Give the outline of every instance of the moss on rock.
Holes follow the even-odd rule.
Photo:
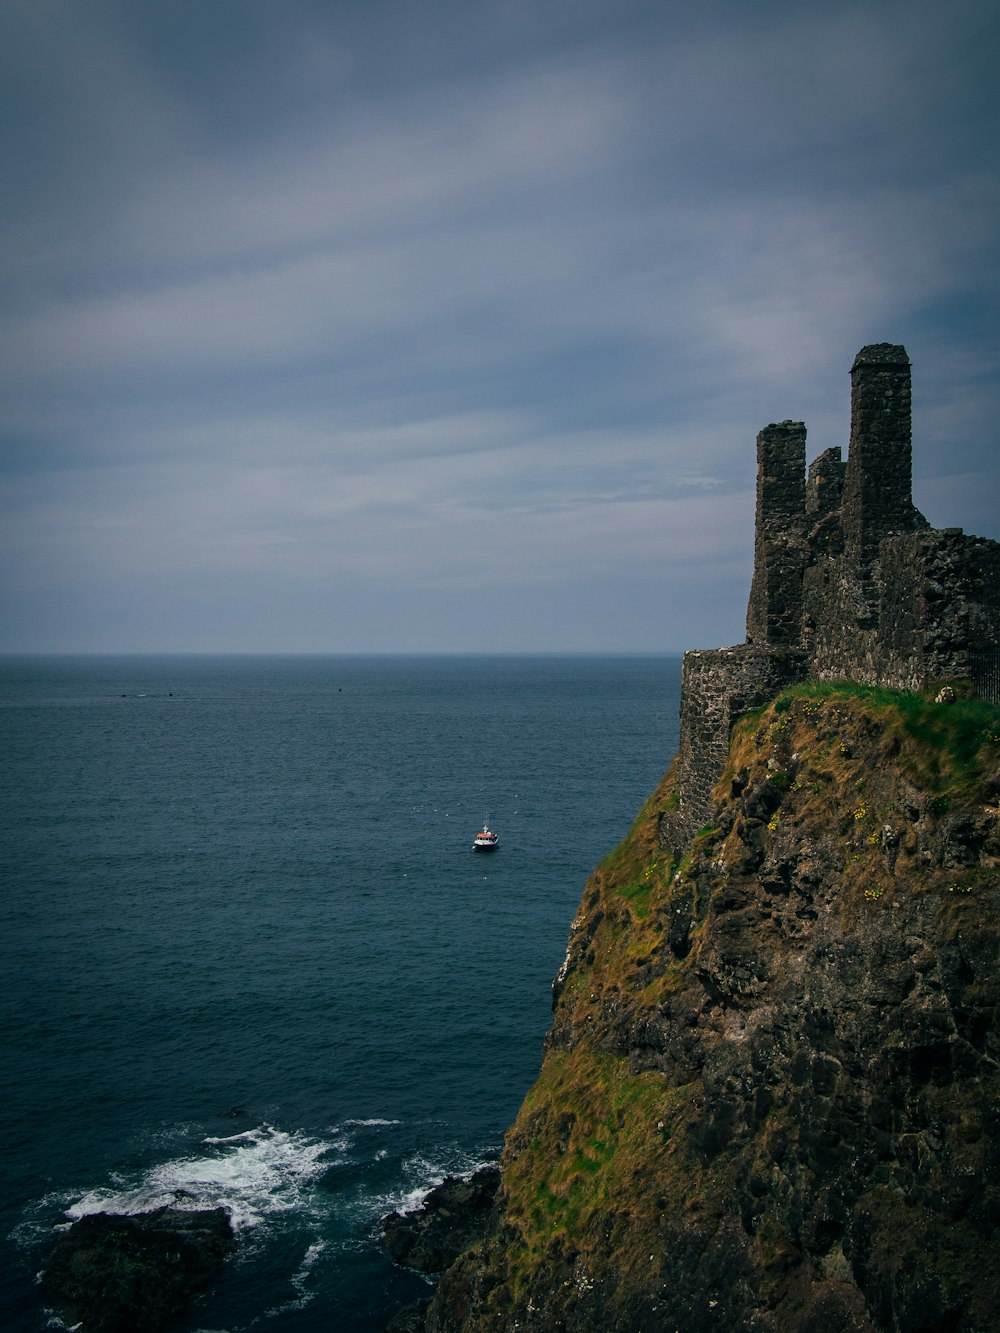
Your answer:
[[[555,988],[555,1010],[542,1070],[506,1140],[496,1232],[447,1272],[427,1314],[428,1330],[743,1330],[947,1329],[967,1333],[992,1327],[1000,1307],[1000,1278],[993,1262],[1000,1201],[1000,713],[961,697],[948,704],[859,686],[803,685],[736,726],[711,818],[676,863],[660,839],[661,820],[676,806],[675,777],[669,772],[621,845],[596,869],[586,887]]]

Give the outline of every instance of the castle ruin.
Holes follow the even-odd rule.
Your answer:
[[[1000,542],[965,535],[960,528],[932,529],[911,501],[910,363],[904,347],[884,343],[863,347],[852,366],[851,430],[846,464],[839,448],[827,449],[806,469],[806,427],[792,420],[766,426],[757,437],[758,465],[754,570],[748,608],[746,644],[684,654],[680,726],[680,806],[664,823],[663,840],[676,848],[686,843],[712,812],[711,793],[727,757],[731,724],[741,714],[769,702],[784,686],[809,677],[917,690],[948,682],[965,681],[977,695],[1000,705]]]

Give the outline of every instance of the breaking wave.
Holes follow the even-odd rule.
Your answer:
[[[452,1143],[438,1144],[432,1153],[393,1151],[391,1130],[403,1123],[397,1119],[348,1119],[320,1134],[284,1130],[267,1123],[232,1135],[202,1137],[185,1151],[139,1171],[112,1173],[107,1183],[80,1194],[61,1191],[37,1201],[16,1238],[29,1244],[51,1226],[51,1210],[58,1208],[69,1223],[93,1213],[136,1214],[168,1207],[190,1211],[221,1207],[227,1211],[237,1232],[248,1233],[271,1221],[304,1226],[312,1236],[302,1272],[309,1271],[325,1251],[367,1243],[381,1218],[392,1211],[413,1211],[432,1188],[450,1176],[468,1176],[498,1155],[488,1148],[470,1153]],[[331,1245],[319,1237],[333,1222],[339,1239]],[[161,1130],[154,1139],[162,1149],[169,1136]]]
[[[401,1163],[401,1181],[396,1188],[372,1197],[371,1202],[376,1217],[380,1218],[393,1211],[410,1212],[420,1207],[428,1192],[449,1177],[469,1177],[482,1167],[495,1164],[499,1153],[473,1154],[456,1149],[443,1149],[432,1158],[416,1153]]]
[[[237,1231],[255,1227],[270,1215],[295,1212],[315,1216],[319,1202],[315,1196],[314,1183],[335,1164],[345,1145],[337,1141],[325,1141],[297,1132],[285,1132],[265,1123],[254,1129],[227,1137],[202,1139],[199,1151],[158,1164],[134,1179],[116,1176],[111,1185],[90,1191],[64,1210],[72,1221],[92,1212],[141,1213],[167,1206],[188,1210],[224,1207]]]

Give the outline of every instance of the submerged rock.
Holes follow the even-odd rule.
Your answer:
[[[43,1303],[68,1325],[86,1333],[156,1333],[185,1311],[194,1299],[208,1289],[236,1244],[228,1213],[222,1208],[194,1211],[163,1208],[153,1212],[134,1215],[91,1214],[80,1219],[58,1238],[48,1255],[39,1281]]]
[[[424,1333],[425,1327],[426,1314],[429,1304],[429,1298],[412,1302],[396,1313],[385,1326],[383,1333]]]
[[[483,1239],[491,1218],[500,1177],[499,1169],[493,1165],[481,1168],[468,1178],[450,1177],[430,1191],[419,1208],[409,1212],[394,1212],[383,1219],[383,1243],[394,1262],[427,1274],[439,1274],[457,1259],[460,1254]]]

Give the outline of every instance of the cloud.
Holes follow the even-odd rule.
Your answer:
[[[162,629],[188,641],[183,598],[166,595],[205,574],[248,610],[264,583],[290,607],[363,581],[372,605],[407,586],[438,617],[441,646],[476,646],[475,628],[448,597],[479,588],[522,590],[539,623],[516,632],[536,645],[552,625],[538,590],[558,588],[565,605],[584,601],[587,586],[622,584],[637,636],[647,635],[648,576],[707,625],[700,588],[711,581],[720,642],[738,637],[750,560],[755,432],[770,420],[804,418],[812,452],[847,440],[849,363],[862,342],[905,341],[916,366],[915,470],[929,515],[997,523],[979,497],[995,472],[990,433],[995,415],[996,206],[985,6],[849,5],[830,12],[716,3],[680,16],[628,1],[620,7],[457,6],[438,24],[384,0],[347,15],[306,4],[247,5],[239,43],[216,13],[179,2],[167,12],[43,2],[12,5],[6,58],[16,179],[2,209],[0,348],[2,548],[22,626],[55,624],[71,587],[80,606],[104,604],[96,587],[116,588],[132,634],[143,621],[141,588],[155,584],[173,608]],[[681,616],[664,647],[686,643]]]

